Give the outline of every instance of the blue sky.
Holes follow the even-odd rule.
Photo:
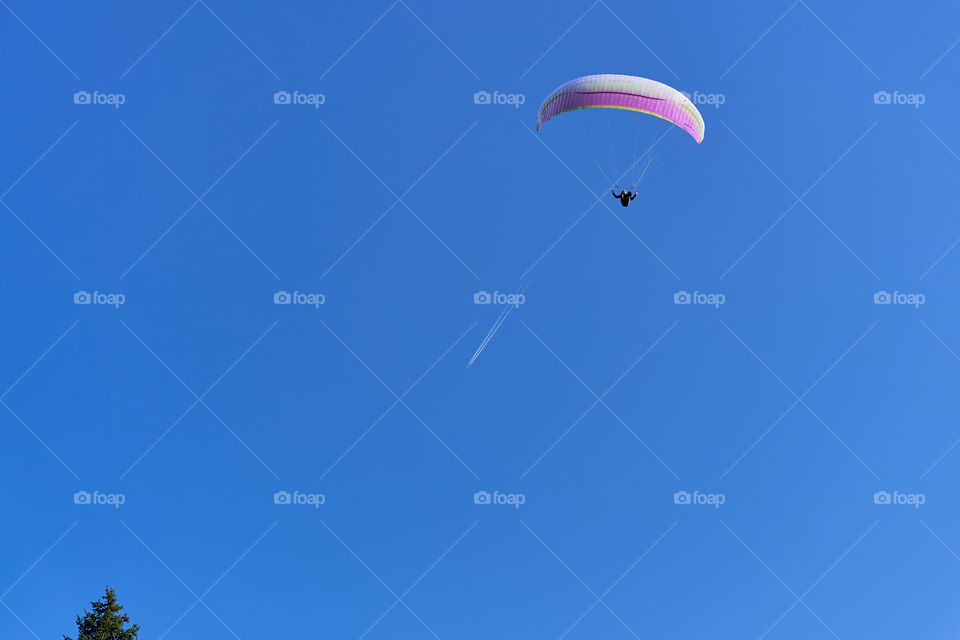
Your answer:
[[[0,637],[46,638],[74,632],[73,616],[111,584],[146,638],[318,637],[355,638],[857,638],[955,638],[960,632],[960,520],[957,514],[960,351],[955,177],[960,167],[955,107],[960,10],[947,1],[881,9],[869,2],[628,3],[615,0],[474,4],[427,2],[104,2],[38,3],[2,0],[0,10],[5,116],[0,124],[0,330],[0,467],[4,521],[0,533]],[[651,118],[592,110],[562,115],[534,133],[537,104],[561,82],[595,72],[654,78],[698,97],[707,128],[702,146]],[[628,210],[612,199],[604,171],[627,170],[634,145],[666,133],[666,157],[652,166]],[[475,293],[524,291],[524,297],[471,367],[466,365],[504,306],[474,303]],[[674,304],[680,293],[712,295],[723,304]],[[484,90],[523,104],[476,104]],[[299,294],[294,304],[274,304],[277,293]],[[277,91],[307,104],[276,104]]]

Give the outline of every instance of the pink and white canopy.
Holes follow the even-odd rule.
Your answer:
[[[540,109],[538,116],[537,129],[554,116],[572,110],[591,108],[607,108],[622,109],[646,113],[668,120],[685,130],[699,143],[703,141],[705,126],[702,116],[690,100],[682,93],[660,82],[635,76],[612,74],[601,74],[582,77],[568,82],[555,89],[546,99]]]

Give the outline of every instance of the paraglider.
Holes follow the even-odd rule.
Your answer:
[[[656,154],[650,153],[675,126],[687,132],[698,144],[704,140],[704,119],[689,98],[679,91],[659,82],[635,76],[611,74],[601,74],[582,77],[565,83],[550,93],[540,107],[537,118],[537,132],[548,121],[561,114],[582,109],[607,109],[634,112],[637,129],[630,166],[625,173],[634,172],[634,179],[629,189],[620,189],[616,180],[609,180],[613,185],[612,194],[626,208],[637,198],[637,187],[654,161],[665,156],[662,148]],[[656,123],[645,116],[652,115],[668,123],[664,132],[641,155],[637,153],[641,130],[651,128],[641,123]],[[472,366],[504,323],[515,306],[505,306],[466,366]],[[611,146],[629,142],[628,137],[620,130],[615,133],[610,132]],[[581,148],[574,140],[575,153],[580,154]],[[609,179],[606,171],[597,163],[598,168]],[[594,134],[589,141],[598,142]],[[647,156],[645,166],[640,162]],[[597,120],[596,116],[586,120]],[[529,285],[529,280],[521,292]],[[619,115],[611,120],[623,117]]]
[[[608,109],[634,112],[637,117],[637,135],[639,140],[641,128],[648,129],[641,121],[645,119],[645,115],[651,115],[666,121],[685,131],[699,144],[703,142],[705,125],[702,115],[686,95],[668,85],[642,77],[616,74],[600,74],[581,77],[565,83],[550,93],[541,105],[537,119],[537,130],[554,117],[572,111],[584,109]],[[613,196],[620,200],[622,206],[627,207],[636,196],[636,189],[653,160],[651,155],[639,178],[635,179],[630,189],[619,191],[614,180]],[[613,139],[620,144],[626,136],[620,131]],[[637,165],[642,155],[633,159],[632,169]],[[667,130],[651,147],[667,135]],[[597,161],[597,166],[610,178]],[[637,149],[634,141],[634,157]],[[662,151],[656,158],[662,157]]]
[[[620,109],[645,113],[667,120],[688,132],[699,143],[703,141],[705,125],[702,116],[690,100],[682,93],[660,82],[634,76],[614,74],[600,74],[582,77],[565,83],[553,91],[544,102],[538,114],[537,131],[547,121],[560,114],[579,109],[594,108]]]

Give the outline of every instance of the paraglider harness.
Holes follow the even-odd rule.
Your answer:
[[[630,191],[621,190],[619,194],[616,193],[616,184],[612,192],[614,197],[619,199],[623,207],[627,207],[631,200],[635,199],[637,194]]]

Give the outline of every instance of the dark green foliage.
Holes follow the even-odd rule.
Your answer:
[[[77,617],[77,640],[136,640],[139,629],[139,625],[134,624],[128,628],[124,628],[129,624],[129,616],[122,613],[123,607],[117,603],[116,592],[107,586],[104,596],[100,600],[91,603],[92,612],[84,611],[83,615]],[[64,636],[64,640],[73,640],[68,636]]]

